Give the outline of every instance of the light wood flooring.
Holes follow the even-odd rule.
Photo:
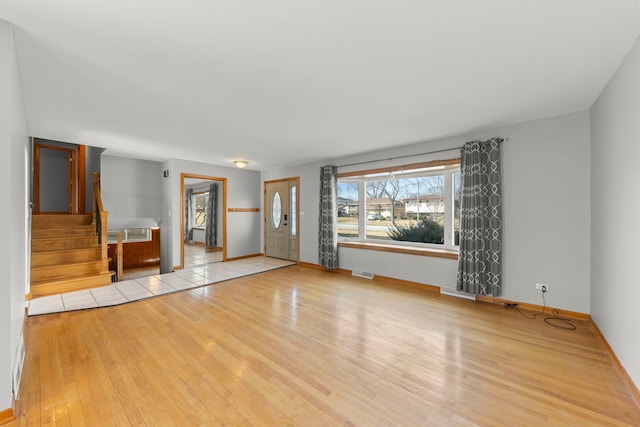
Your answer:
[[[428,290],[347,276],[296,265],[278,270],[120,306],[30,317],[26,329],[27,352],[15,425],[223,425],[372,426],[529,425],[640,425],[640,412],[589,322],[577,321],[575,331],[556,329],[539,319],[529,320],[500,306],[443,296]]]

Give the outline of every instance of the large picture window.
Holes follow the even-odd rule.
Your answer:
[[[459,210],[460,166],[458,159],[355,173],[338,174],[338,235],[341,240],[375,242],[397,245],[422,246],[456,250],[459,243]]]

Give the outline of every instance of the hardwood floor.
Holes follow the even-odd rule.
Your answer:
[[[532,321],[500,306],[443,296],[431,291],[363,279],[295,266],[120,306],[28,318],[27,352],[15,425],[306,425],[377,425],[638,425],[640,412],[589,323],[577,320],[575,332],[549,327],[541,317]]]

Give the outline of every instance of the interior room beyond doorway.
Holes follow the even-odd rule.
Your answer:
[[[221,178],[182,174],[181,198],[183,207],[182,212],[182,264],[184,268],[224,261],[225,257],[224,246],[225,222],[224,207],[226,180]]]

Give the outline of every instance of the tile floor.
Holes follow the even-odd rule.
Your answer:
[[[264,257],[255,257],[241,260],[222,263],[217,263],[180,270],[172,273],[162,274],[117,282],[111,285],[56,295],[34,298],[29,302],[28,311],[29,316],[69,311],[117,305],[202,286],[292,265],[290,261]]]
[[[186,242],[184,244],[184,265],[186,269],[189,266],[194,266],[216,262],[222,262],[222,256],[223,254],[222,250],[213,250],[207,249],[202,245],[190,244]]]

